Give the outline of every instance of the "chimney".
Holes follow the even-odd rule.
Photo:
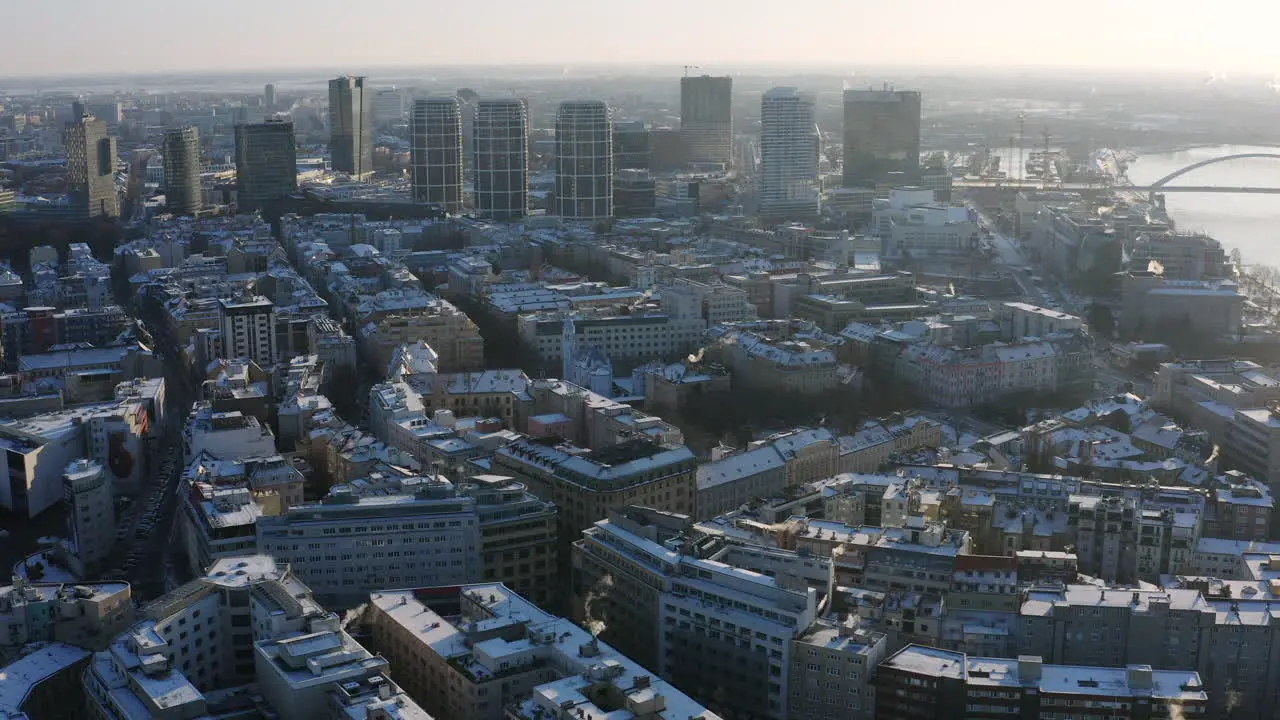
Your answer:
[[[1135,690],[1149,690],[1153,688],[1153,673],[1151,665],[1129,665],[1127,668],[1127,679],[1130,689]]]
[[[1024,685],[1038,685],[1041,679],[1042,675],[1043,660],[1041,656],[1025,655],[1019,655],[1017,659],[1018,665],[1018,673],[1020,681]]]

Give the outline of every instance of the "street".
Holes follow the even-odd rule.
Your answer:
[[[123,515],[117,517],[117,545],[106,577],[126,579],[132,584],[135,600],[144,601],[156,598],[180,584],[186,579],[181,573],[186,564],[175,561],[182,551],[175,520],[180,509],[180,479],[183,472],[182,429],[195,396],[191,381],[180,360],[177,348],[164,331],[163,325],[144,321],[164,360],[166,388],[165,422],[148,460],[149,481],[147,487],[134,498]]]

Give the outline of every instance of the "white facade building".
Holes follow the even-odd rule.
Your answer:
[[[285,567],[266,555],[246,555],[219,560],[203,576],[142,607],[140,613],[143,618],[111,642],[108,650],[96,653],[84,675],[89,717],[95,720],[147,720],[165,718],[251,717],[269,709],[273,717],[305,720],[431,720],[386,677],[387,663],[358,645],[343,629],[339,617],[316,604],[308,588]]]
[[[819,211],[820,195],[818,176],[819,134],[816,123],[814,98],[791,87],[777,87],[763,93],[761,109],[761,175],[759,189],[759,210],[762,215],[786,218],[816,217]]]
[[[888,200],[874,200],[872,218],[874,230],[886,243],[886,251],[893,255],[908,253],[917,256],[945,254],[966,254],[978,247],[979,227],[976,218],[966,206],[935,203],[933,190],[914,187],[904,187],[891,190]]]
[[[68,466],[64,473],[64,500],[66,504],[70,554],[76,566],[71,569],[80,577],[97,571],[110,554],[114,545],[116,532],[112,485],[109,475],[101,464],[87,459],[79,459]]]
[[[996,308],[1003,338],[1011,340],[1032,337],[1043,337],[1050,334],[1075,332],[1083,327],[1083,320],[1077,316],[1021,302],[1005,302]]]
[[[249,457],[268,457],[276,455],[277,450],[274,435],[269,427],[261,424],[256,417],[244,415],[241,411],[215,412],[209,402],[199,402],[194,405],[184,432],[184,461],[189,462],[203,451],[218,459],[233,459]]]
[[[6,462],[0,464],[0,504],[18,516],[34,517],[63,499],[63,473],[72,462],[81,458],[93,460],[111,471],[113,485],[117,490],[129,491],[138,487],[147,471],[146,443],[152,432],[153,420],[148,411],[149,401],[129,398],[120,401],[84,405],[69,409],[0,422],[0,448],[5,452]]]
[[[334,487],[321,503],[295,506],[282,515],[257,521],[260,550],[290,564],[316,593],[338,604],[355,604],[372,589],[388,587],[418,587],[463,584],[481,576],[479,523],[474,498],[457,496],[453,484],[442,478],[402,478],[393,490],[363,493],[360,482]]]

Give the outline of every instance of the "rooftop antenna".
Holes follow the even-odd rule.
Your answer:
[[[683,66],[683,71],[684,77],[689,77],[689,70],[694,69],[700,69],[700,67],[695,65],[687,65],[687,64]]]

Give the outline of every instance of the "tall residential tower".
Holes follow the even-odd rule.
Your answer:
[[[436,205],[449,212],[459,212],[463,205],[463,173],[461,115],[458,98],[454,96],[439,96],[416,101],[413,107],[411,119],[411,149],[412,183],[415,201]]]
[[[562,101],[557,112],[555,134],[556,156],[556,213],[565,219],[593,221],[607,219],[613,215],[613,131],[612,110],[605,102],[596,100]]]
[[[731,164],[733,149],[733,128],[731,107],[732,81],[731,77],[715,77],[705,75],[696,77],[685,77],[681,79],[681,134],[685,148],[687,162],[691,164]]]
[[[120,212],[114,177],[116,150],[115,138],[109,136],[106,122],[89,115],[84,115],[82,106],[78,115],[64,126],[63,141],[67,155],[68,189],[74,211],[80,217],[117,217]]]
[[[373,171],[374,120],[373,109],[374,105],[372,88],[368,88],[366,78],[355,76],[344,76],[329,81],[329,117],[331,137],[330,144],[331,163],[333,170],[354,175],[363,175]]]
[[[878,90],[845,90],[844,95],[844,155],[843,186],[848,187],[874,187],[879,184],[909,185],[918,182],[920,166],[921,97],[918,91]]]
[[[473,135],[474,204],[478,216],[498,220],[510,220],[522,218],[528,213],[528,112],[525,100],[516,98],[482,99],[477,103]]]
[[[172,214],[193,216],[199,213],[202,206],[200,178],[201,166],[199,138],[197,127],[190,127],[167,129],[164,134],[162,149],[164,173],[164,186],[167,210]]]
[[[819,135],[815,120],[815,98],[792,87],[775,87],[762,96],[761,171],[759,190],[759,211],[762,216],[779,219],[805,218],[817,216],[819,210],[820,196],[818,178]]]
[[[286,115],[268,115],[264,123],[242,124],[235,127],[237,205],[242,210],[259,209],[264,203],[289,196],[297,191],[297,156],[293,124]]]

